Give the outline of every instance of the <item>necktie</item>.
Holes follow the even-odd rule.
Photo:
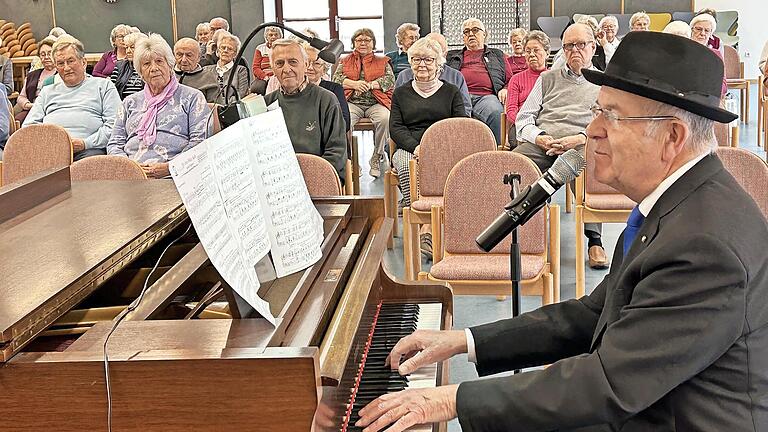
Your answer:
[[[633,208],[633,209],[627,221],[627,224],[624,232],[623,249],[624,256],[626,256],[645,218],[640,211],[638,206]]]

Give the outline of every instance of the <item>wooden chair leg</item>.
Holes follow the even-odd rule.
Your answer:
[[[432,245],[433,265],[436,264],[442,260],[443,252],[443,231],[442,208],[434,204],[431,208],[431,225]]]
[[[354,187],[352,163],[351,160],[348,159],[345,164],[345,176],[344,195],[354,195]]]
[[[411,211],[409,207],[403,209],[403,242],[404,264],[405,272],[404,279],[414,281],[421,270],[421,261],[419,245],[419,241],[418,224],[412,223],[411,218]]]
[[[561,245],[560,234],[560,208],[556,205],[551,205],[549,209],[549,217],[550,231],[549,248],[550,266],[552,275],[553,289],[553,299],[555,303],[559,303],[561,298],[560,283],[560,249]]]
[[[542,276],[542,305],[548,305],[553,303],[553,279],[551,273],[544,273]]]
[[[734,126],[732,127],[731,128],[731,147],[739,147],[739,141],[740,137],[739,132],[739,128],[738,126]]]
[[[573,210],[572,205],[573,207],[574,196],[573,191],[571,187],[570,183],[566,185],[566,200],[565,204],[566,208],[566,213],[570,214]]]
[[[745,108],[744,106],[745,118],[745,124],[749,124],[749,115],[750,93],[749,84],[747,84],[744,90],[745,94],[744,102]]]
[[[583,207],[581,205],[577,205],[575,210],[576,238],[575,244],[576,268],[576,291],[575,296],[577,299],[585,295],[585,275],[584,232]]]

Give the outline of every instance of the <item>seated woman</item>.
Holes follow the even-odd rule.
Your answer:
[[[715,18],[708,14],[704,13],[696,16],[690,21],[691,33],[691,39],[707,47],[719,57],[723,61],[723,55],[719,50],[708,45],[711,35],[713,35],[716,29],[717,24]],[[727,79],[724,72],[721,91],[721,98],[722,100],[727,92]]]
[[[506,58],[507,68],[513,76],[527,69],[527,63],[526,59],[527,57],[524,53],[524,43],[527,33],[526,29],[520,28],[514,28],[509,35],[509,45],[512,50],[512,54]]]
[[[127,156],[139,163],[149,178],[163,178],[169,175],[168,162],[182,152],[202,142],[208,135],[209,109],[202,93],[193,88],[178,84],[173,69],[175,59],[172,50],[166,41],[157,33],[136,42],[134,57],[134,66],[139,72],[146,85],[144,90],[127,97],[120,106],[108,147],[108,154]]]
[[[225,93],[230,101],[234,99],[236,91],[241,98],[246,96],[249,92],[250,82],[250,75],[247,67],[239,64],[234,68],[234,60],[240,48],[241,44],[239,38],[224,30],[217,30],[217,56],[218,60],[215,65],[205,66],[215,70],[219,79],[220,93],[216,100],[216,104],[226,105],[225,98]],[[231,73],[235,73],[232,83],[232,87],[225,91],[224,86],[225,88]]]
[[[526,100],[541,73],[546,70],[546,62],[551,45],[549,37],[544,33],[535,29],[529,33],[524,41],[524,50],[527,68],[510,79],[508,86],[508,92],[505,109],[507,120],[508,130],[508,141],[512,149],[517,145],[515,124],[515,120],[518,112]]]
[[[271,26],[264,29],[264,36],[265,42],[257,46],[254,53],[252,68],[254,79],[255,92],[259,94],[266,94],[271,91],[266,90],[267,82],[273,74],[270,63],[270,59],[272,44],[275,40],[282,38],[282,32],[280,28]]]
[[[124,37],[132,32],[130,26],[123,24],[119,24],[113,28],[110,34],[110,42],[113,48],[112,50],[105,52],[93,68],[92,75],[96,77],[109,78],[116,65],[117,61],[125,59],[126,55],[125,50]]]
[[[125,36],[124,41],[126,55],[125,59],[118,61],[109,79],[115,84],[121,100],[144,89],[144,83],[142,78],[134,67],[133,62],[136,42],[147,37],[144,33],[132,33]]]
[[[16,108],[17,112],[14,118],[22,124],[26,118],[42,88],[42,82],[49,77],[52,77],[56,72],[55,64],[52,55],[52,49],[55,39],[51,37],[47,37],[39,43],[38,54],[43,64],[43,68],[32,71],[27,76],[16,102]]]
[[[411,205],[408,162],[414,158],[414,152],[427,128],[436,122],[445,118],[466,116],[463,99],[459,89],[455,86],[439,79],[445,60],[442,49],[439,43],[429,38],[424,38],[416,41],[408,50],[408,57],[414,76],[412,81],[395,89],[392,98],[389,130],[396,147],[392,162],[397,170],[399,185],[404,198],[401,203],[403,207]]]
[[[343,86],[349,106],[352,128],[362,118],[368,118],[373,122],[375,148],[370,161],[370,176],[379,177],[381,173],[380,163],[384,156],[384,149],[389,137],[389,118],[392,93],[395,83],[395,77],[388,57],[374,54],[376,39],[372,30],[368,28],[361,28],[354,32],[352,38],[353,52],[341,60],[332,79]]]

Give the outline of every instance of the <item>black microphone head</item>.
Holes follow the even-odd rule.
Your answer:
[[[321,59],[331,64],[335,64],[338,60],[341,54],[344,50],[344,45],[340,40],[336,39],[332,39],[318,54]]]
[[[586,163],[585,159],[579,151],[575,149],[570,149],[557,158],[548,171],[553,178],[563,184],[573,181],[581,172],[584,168]]]

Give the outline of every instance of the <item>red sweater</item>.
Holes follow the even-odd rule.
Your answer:
[[[543,71],[534,71],[527,67],[525,70],[513,76],[508,83],[508,91],[505,110],[508,122],[510,125],[515,123],[516,115],[528,97],[535,83]]]

